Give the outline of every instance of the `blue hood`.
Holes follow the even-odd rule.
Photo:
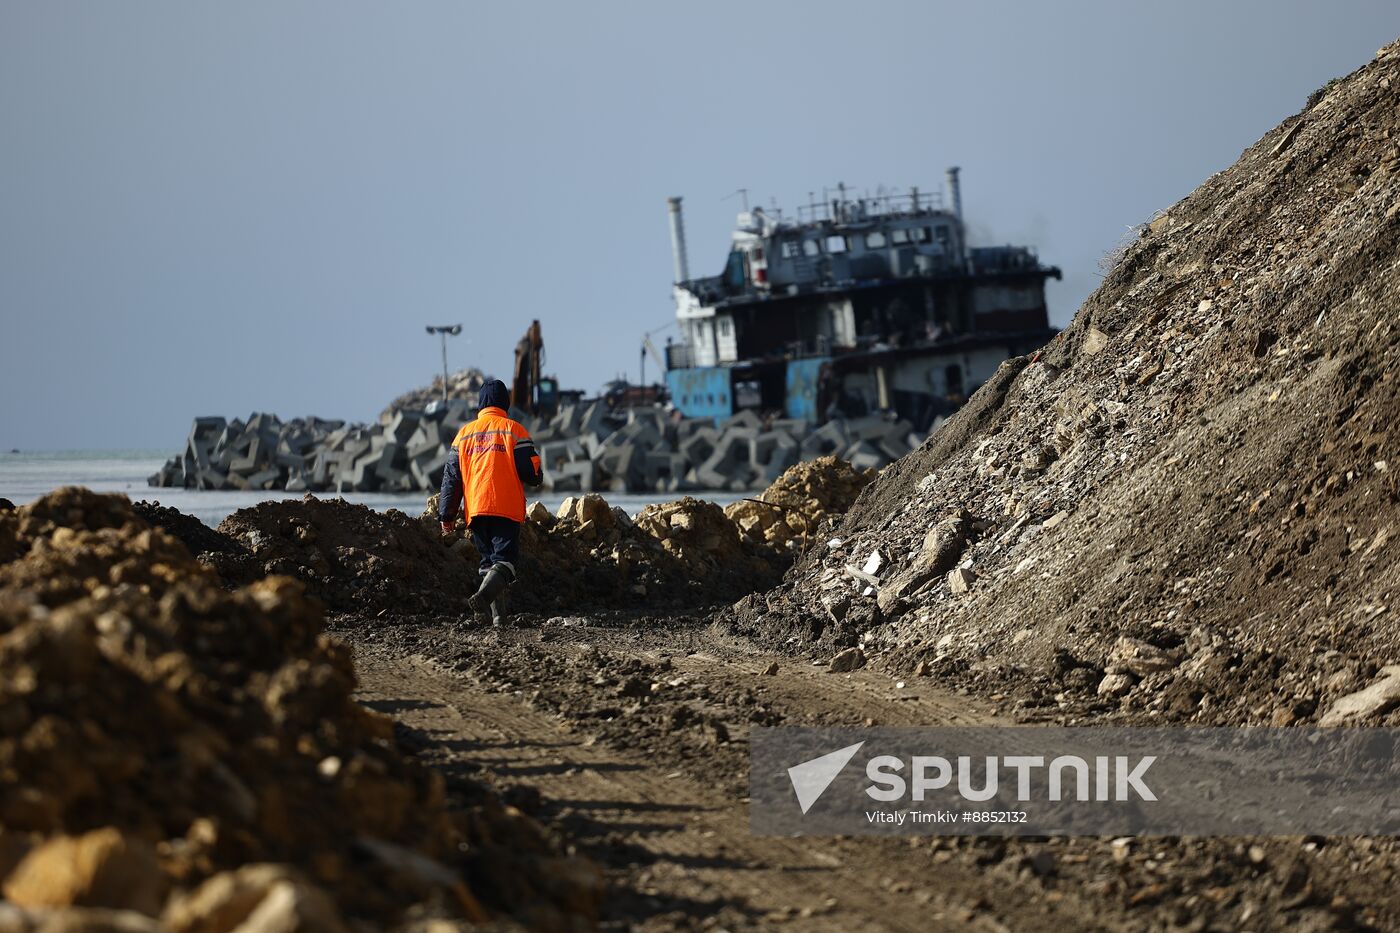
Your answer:
[[[508,410],[510,403],[510,394],[505,384],[500,380],[489,380],[481,387],[478,408],[495,407]]]

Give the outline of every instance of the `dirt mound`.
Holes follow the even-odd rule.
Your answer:
[[[796,633],[831,647],[857,644],[894,667],[913,667],[1012,696],[1027,717],[1064,718],[1096,714],[1216,723],[1313,721],[1400,657],[1400,630],[1390,622],[1400,581],[1396,425],[1400,418],[1400,144],[1400,46],[1392,45],[1355,73],[1328,86],[1223,172],[1146,225],[1066,331],[1035,357],[1013,360],[920,449],[884,471],[834,532],[842,547],[810,550],[780,590],[737,607],[735,624],[778,641]]]
[[[860,493],[879,473],[874,470],[857,470],[850,463],[831,456],[796,464],[789,468],[757,499],[744,499],[725,507],[725,514],[735,523],[746,540],[782,549],[799,549],[817,534],[824,522],[837,520],[851,507]]]
[[[716,505],[692,499],[649,508],[636,522],[595,494],[567,499],[557,516],[537,505],[522,529],[519,582],[508,591],[508,611],[541,614],[600,610],[714,607],[777,582],[786,566],[772,551],[740,542],[736,528]],[[466,613],[466,600],[477,589],[479,556],[459,520],[456,534],[443,538],[436,519],[436,496],[430,497],[425,513],[413,519],[394,509],[382,513],[341,500],[307,498],[268,502],[234,513],[219,526],[218,533],[246,549],[248,557],[209,552],[201,556],[232,582],[245,583],[270,573],[295,577],[330,608],[340,612]]]
[[[474,553],[465,556],[446,547],[433,526],[395,510],[380,512],[339,499],[321,499],[309,495],[299,500],[268,501],[234,513],[219,525],[218,532],[242,544],[257,562],[259,574],[282,574],[300,579],[311,593],[335,611],[377,612],[385,609],[398,612],[461,611],[478,584]],[[222,570],[227,566],[216,556],[211,561]]]
[[[232,594],[174,538],[139,519],[125,498],[66,488],[0,518],[0,536],[10,556],[0,567],[0,876],[6,901],[31,912],[6,921],[38,926],[52,909],[127,910],[124,929],[149,929],[151,916],[175,930],[226,930],[253,916],[259,928],[342,929],[348,920],[381,927],[418,903],[417,914],[481,920],[508,913],[531,925],[558,926],[592,912],[598,888],[591,868],[561,855],[540,828],[476,785],[457,781],[450,797],[442,777],[405,759],[396,748],[393,722],[354,703],[355,676],[347,649],[323,636],[320,610],[293,580],[273,576]],[[88,913],[89,924],[121,920]]]
[[[160,528],[179,540],[192,555],[215,554],[243,557],[250,556],[248,550],[240,542],[210,527],[193,516],[187,515],[171,507],[166,507],[150,501],[137,501],[132,504],[132,510],[149,525]]]

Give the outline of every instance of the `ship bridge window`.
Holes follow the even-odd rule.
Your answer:
[[[848,245],[845,235],[834,234],[826,237],[826,249],[828,253],[835,254],[845,253],[848,249]]]
[[[793,259],[798,257],[801,253],[802,245],[800,241],[794,240],[786,240],[781,242],[781,256],[785,259]]]
[[[803,252],[809,257],[818,257],[821,251],[821,246],[819,240],[810,238],[803,241]]]
[[[922,244],[929,243],[932,239],[930,228],[926,227],[917,227],[912,230],[915,242]]]
[[[884,232],[879,230],[866,233],[864,242],[867,249],[882,249],[888,244]]]
[[[936,234],[939,242],[946,248],[950,248],[950,229],[946,226],[940,226],[936,228]]]
[[[910,243],[910,231],[905,228],[896,228],[891,231],[891,243],[896,246]]]

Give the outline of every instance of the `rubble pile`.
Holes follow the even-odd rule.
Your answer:
[[[878,415],[830,421],[815,429],[804,420],[764,420],[748,410],[718,423],[708,418],[678,419],[657,408],[614,411],[603,401],[567,405],[548,419],[511,411],[536,440],[544,468],[546,490],[565,492],[667,492],[764,489],[795,463],[833,455],[864,469],[878,469],[907,453],[924,440],[907,421],[892,421]],[[459,427],[476,417],[475,403],[456,398],[428,403],[423,409],[394,408],[372,425],[304,418],[283,422],[271,414],[253,414],[248,420],[196,417],[183,452],[147,480],[151,486],[223,490],[228,489],[354,492],[434,491],[440,486],[443,466]]]
[[[610,507],[599,493],[566,498],[554,517],[538,502],[531,510],[522,539],[523,590],[539,589],[551,609],[596,608],[697,608],[725,603],[778,582],[786,566],[774,553],[744,545],[718,505],[690,498],[648,506],[633,520],[623,509]]]
[[[402,756],[395,742],[393,721],[354,703],[355,673],[347,649],[323,636],[320,610],[290,578],[270,577],[231,593],[174,538],[140,520],[125,498],[69,488],[0,515],[0,888],[4,929],[232,930],[384,928],[405,915],[482,922],[506,916],[533,928],[586,923],[594,916],[600,887],[596,869],[562,853],[541,828],[474,783],[455,780],[451,794],[443,778]]]
[[[1066,720],[1099,714],[1133,721],[1271,724],[1396,721],[1400,629],[1392,623],[1400,579],[1400,459],[1395,432],[1400,415],[1400,119],[1400,43],[1352,75],[1330,84],[1226,169],[1146,225],[1068,328],[1035,356],[1010,360],[947,424],[865,490],[825,547],[808,549],[780,589],[736,606],[732,624],[772,640],[815,639],[822,654],[857,646],[875,663],[947,677],[1011,699],[1025,717]]]
[[[837,519],[847,511],[860,493],[878,474],[874,469],[859,470],[846,461],[828,456],[794,465],[787,470],[757,499],[744,499],[726,506],[725,513],[747,540],[781,549],[800,549],[827,521]]]
[[[776,556],[754,547],[742,538],[737,527],[717,504],[684,496],[678,501],[648,505],[636,516],[637,527],[658,542],[662,550],[671,555],[684,566],[686,578],[698,581],[707,591],[732,593],[734,598],[757,589],[766,576],[779,576],[782,569]]]
[[[408,391],[395,398],[381,413],[381,418],[390,417],[397,411],[422,411],[443,400],[443,378],[435,377],[429,385]],[[448,379],[446,398],[450,400],[462,400],[474,406],[487,376],[480,370],[472,367],[452,373]]]

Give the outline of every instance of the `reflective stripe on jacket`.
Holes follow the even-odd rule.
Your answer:
[[[527,431],[501,408],[489,407],[481,410],[477,418],[460,429],[452,445],[456,463],[449,461],[445,473],[440,499],[440,517],[444,522],[455,519],[458,505],[464,501],[467,521],[478,515],[496,516],[518,522],[525,521],[525,485],[538,486],[543,480],[540,459]]]

